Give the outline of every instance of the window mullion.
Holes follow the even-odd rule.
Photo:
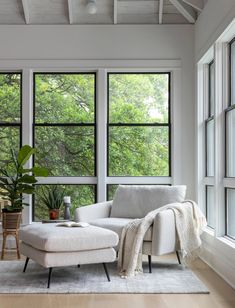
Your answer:
[[[225,195],[224,188],[222,184],[222,181],[224,177],[225,157],[224,153],[225,145],[225,140],[224,124],[223,101],[223,97],[224,95],[223,90],[223,86],[221,82],[221,76],[223,76],[223,45],[220,43],[216,43],[214,47],[215,59],[215,129],[215,191],[215,203],[216,217],[215,232],[215,236],[223,236],[225,233]]]
[[[97,143],[96,147],[97,155],[97,173],[98,177],[97,182],[98,180],[97,195],[97,202],[101,202],[106,200],[106,185],[107,163],[107,133],[106,129],[107,125],[107,77],[105,69],[99,69],[97,75],[97,85],[96,98],[97,120]]]
[[[33,90],[32,92],[33,86],[33,75],[31,70],[29,69],[24,69],[23,71],[22,82],[22,133],[22,145],[28,144],[28,145],[32,146],[33,142],[33,133],[32,129],[33,119]],[[32,197],[31,195],[27,195],[25,201],[31,205],[29,207],[25,207],[23,211],[23,224],[27,224],[32,222]],[[32,160],[31,158],[29,162],[28,162],[26,167],[30,168],[32,165]]]

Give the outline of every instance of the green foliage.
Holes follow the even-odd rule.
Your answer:
[[[59,186],[55,185],[51,185],[50,187],[47,186],[43,188],[39,197],[40,199],[41,204],[43,204],[49,209],[60,209],[61,206],[63,202],[64,192]]]
[[[113,176],[169,176],[169,127],[170,123],[168,103],[169,99],[169,74],[124,74],[109,74],[108,82],[109,94],[109,121],[112,125],[108,131],[108,158],[109,166],[108,175]],[[95,74],[82,73],[78,74],[46,74],[36,73],[35,78],[35,146],[38,150],[34,160],[36,165],[32,171],[40,176],[45,175],[37,170],[37,165],[42,165],[47,168],[51,176],[95,176]],[[0,122],[20,124],[20,74],[0,74]],[[0,166],[8,166],[8,171],[11,176],[15,172],[11,164],[10,148],[19,149],[20,137],[20,125],[18,126],[0,127],[0,141],[1,145],[0,160]],[[94,203],[94,185],[66,185],[66,194],[71,196],[73,207]],[[37,221],[48,216],[47,208],[41,204],[36,194],[35,199],[35,216]],[[70,124],[70,126],[38,126],[44,123]],[[164,126],[141,126],[142,122],[151,125],[157,123]],[[79,127],[71,124],[84,123]],[[114,125],[122,122],[124,126],[116,126]],[[131,123],[140,126],[125,126]],[[25,183],[25,185],[34,185],[33,183]],[[33,179],[27,178],[28,182]]]
[[[38,182],[35,177],[39,174],[43,174],[47,177],[47,170],[44,168],[39,168],[35,170],[33,175],[27,174],[33,171],[33,169],[24,169],[24,166],[29,159],[34,152],[35,154],[35,149],[25,144],[19,151],[17,156],[13,150],[11,150],[11,161],[8,163],[13,167],[9,168],[8,167],[0,169],[0,184],[1,194],[3,197],[3,199],[9,201],[10,204],[5,207],[9,211],[22,210],[24,205],[28,205],[27,203],[23,202],[23,198],[22,194],[33,194],[35,189],[34,184]],[[10,175],[9,170],[14,171],[14,175]]]

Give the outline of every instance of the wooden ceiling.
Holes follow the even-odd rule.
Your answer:
[[[33,24],[37,25],[62,24],[180,24],[195,23],[198,16],[202,10],[207,0],[96,0],[97,10],[96,14],[88,14],[86,7],[88,0],[0,0],[0,25],[7,24],[7,25],[16,24]]]

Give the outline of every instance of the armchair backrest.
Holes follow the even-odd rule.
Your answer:
[[[111,217],[129,218],[142,218],[151,211],[169,203],[180,202],[184,201],[186,193],[186,186],[182,185],[178,186],[171,186],[149,185],[119,185],[119,186],[114,196],[111,212]]]

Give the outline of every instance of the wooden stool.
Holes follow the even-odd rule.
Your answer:
[[[1,259],[3,260],[4,258],[6,242],[7,236],[12,235],[10,236],[14,236],[16,241],[16,245],[17,255],[18,259],[20,259],[19,245],[19,234],[18,236],[21,218],[21,212],[17,213],[2,213],[2,221],[3,237],[2,250]]]

